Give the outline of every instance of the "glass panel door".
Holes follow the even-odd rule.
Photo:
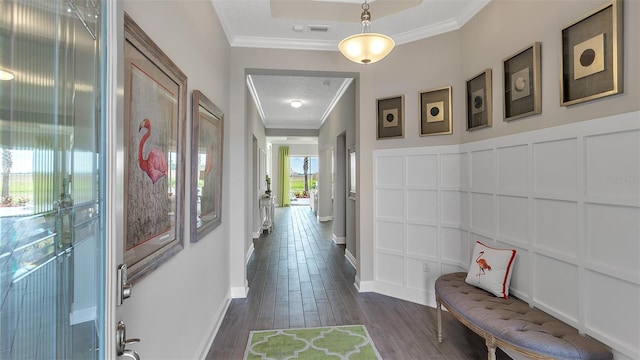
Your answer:
[[[104,328],[104,238],[101,231],[101,204],[103,194],[100,188],[101,140],[100,132],[101,116],[101,0],[0,0],[0,152],[2,156],[0,181],[2,192],[0,196],[0,359],[103,359],[103,352],[99,350]]]

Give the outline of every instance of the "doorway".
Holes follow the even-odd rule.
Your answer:
[[[289,183],[290,189],[290,198],[292,206],[299,205],[310,205],[312,191],[317,188],[318,178],[318,156],[290,156],[290,179]]]

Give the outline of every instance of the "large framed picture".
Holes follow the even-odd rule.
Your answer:
[[[504,121],[510,121],[540,113],[542,108],[541,103],[541,46],[540,42],[535,42],[534,44],[503,60],[504,107],[503,111]]]
[[[585,17],[565,27],[561,33],[561,83],[560,100],[563,107],[620,93],[623,91],[623,50],[622,35],[623,29],[622,0],[613,0],[592,12]]]
[[[420,136],[436,135],[443,134],[452,134],[452,119],[451,86],[425,91],[420,93],[420,107],[421,111]]]
[[[124,174],[125,178],[124,195],[124,261],[129,270],[128,280],[133,285],[183,248],[185,168],[185,142],[187,77],[125,12],[124,25],[124,60],[125,64],[124,105],[125,114],[124,119],[125,153]]]
[[[466,82],[466,97],[467,119],[467,130],[469,131],[492,126],[492,69],[487,69]]]
[[[224,114],[219,108],[200,91],[195,89],[192,93],[192,138],[191,161],[191,188],[197,190],[191,192],[191,242],[197,242],[206,234],[210,232],[221,224],[222,204],[223,146]]]
[[[349,176],[348,180],[349,188],[349,198],[355,201],[356,197],[356,154],[355,145],[348,148],[348,162],[349,170],[348,174]]]
[[[404,138],[404,95],[385,98],[377,99],[377,139]]]

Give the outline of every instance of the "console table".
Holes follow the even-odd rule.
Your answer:
[[[269,195],[265,194],[259,199],[259,204],[261,213],[262,225],[262,230],[264,233],[265,229],[270,234],[272,230],[274,225],[274,197]]]

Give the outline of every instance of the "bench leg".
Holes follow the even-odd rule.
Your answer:
[[[442,341],[442,316],[441,303],[438,298],[436,301],[437,303],[437,339],[440,344]]]
[[[493,337],[491,336],[490,336],[486,338],[486,344],[488,351],[488,360],[496,360],[496,345]]]

